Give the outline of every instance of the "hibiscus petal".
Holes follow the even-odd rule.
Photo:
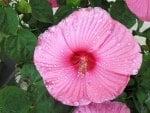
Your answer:
[[[87,93],[91,101],[97,103],[101,103],[105,101],[111,100],[113,99],[122,93],[128,82],[130,78],[129,76],[123,76],[119,74],[111,72],[108,71],[98,66],[97,65],[96,69],[89,73],[89,75],[86,75],[87,91]]]
[[[130,10],[138,17],[142,20],[146,21],[150,21],[150,1],[148,0],[126,0],[126,2]]]
[[[71,54],[72,52],[66,44],[62,35],[61,30],[57,27],[53,26],[55,27],[50,28],[41,35],[39,36],[38,43],[37,47],[35,48],[34,57],[34,62],[37,68],[41,74],[42,77],[43,75],[43,73],[47,73],[48,71],[57,70],[63,67],[63,68],[66,67],[66,60],[68,60],[67,55]],[[66,57],[64,56],[65,54],[66,56]]]
[[[86,84],[85,79],[78,76],[77,71],[76,73],[72,67],[67,68],[69,69],[61,69],[54,72],[55,71],[46,73],[43,79],[46,86],[50,94],[55,98],[63,103],[67,105],[77,106],[82,105],[86,105],[90,103],[90,101],[88,99],[86,88]]]
[[[77,107],[73,113],[130,113],[130,111],[128,107],[124,104],[120,102],[106,102],[104,103],[98,104],[92,103],[86,106],[79,106],[78,109]]]
[[[100,66],[110,71],[112,71],[116,73],[119,73],[125,75],[133,75],[137,74],[138,71],[141,65],[142,60],[142,56],[140,47],[135,39],[132,35],[130,31],[122,25],[120,23],[116,22],[115,23],[114,29],[112,33],[109,37],[108,37],[103,45],[100,46],[97,52],[98,53],[100,58],[99,59],[99,66]]]
[[[111,17],[110,16],[107,12],[102,9],[98,8],[93,8],[89,7],[91,8],[86,8],[80,9],[80,10],[75,12],[69,16],[71,18],[67,18],[61,22],[58,26],[62,28],[62,31],[67,44],[68,44],[72,50],[85,49],[87,50],[88,49],[89,51],[94,49],[98,47],[105,39],[110,33],[111,30],[113,26]]]

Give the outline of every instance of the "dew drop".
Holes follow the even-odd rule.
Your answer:
[[[133,75],[136,75],[138,72],[137,68],[136,70],[135,68],[132,72]]]
[[[98,23],[102,22],[103,19],[99,19],[98,22]]]
[[[99,13],[97,13],[93,16],[98,17],[99,15]]]
[[[107,34],[110,34],[112,32],[109,30],[108,29]]]
[[[122,44],[118,43],[117,46],[120,46]]]
[[[75,107],[76,106],[79,106],[79,102],[74,102]]]
[[[69,21],[69,19],[67,17],[65,21],[66,21],[67,24]]]
[[[133,61],[134,62],[136,62],[135,58]]]
[[[131,43],[126,44],[129,45],[131,45]]]
[[[71,103],[68,101],[62,101],[62,103],[67,105]]]
[[[94,39],[93,44],[96,44],[96,41]]]
[[[57,67],[57,65],[53,65],[53,67]]]

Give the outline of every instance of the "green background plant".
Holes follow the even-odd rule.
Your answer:
[[[28,0],[23,0],[14,2],[13,5],[6,4],[1,0],[0,1],[0,62],[1,60],[0,69],[0,76],[3,76],[2,69],[2,62],[4,62],[4,57],[7,56],[11,60],[15,61],[15,73],[11,80],[7,83],[0,87],[0,113],[71,113],[74,108],[72,107],[66,106],[58,102],[51,97],[49,95],[42,81],[40,76],[35,67],[33,63],[33,55],[34,49],[36,45],[38,35],[40,34],[49,27],[54,25],[60,22],[64,18],[70,14],[74,11],[81,7],[101,7],[108,11],[114,19],[118,20],[128,28],[131,28],[138,21],[138,26],[137,30],[133,31],[133,35],[137,35],[142,36],[146,38],[146,45],[142,46],[143,61],[142,66],[137,76],[132,77],[128,85],[123,94],[119,96],[116,100],[126,103],[130,108],[133,113],[150,113],[150,58],[150,28],[149,28],[142,32],[140,32],[143,22],[139,21],[136,16],[131,13],[123,0],[117,0],[117,2],[108,2],[105,0],[57,0],[60,6],[54,15],[51,5],[50,5],[47,0],[30,0],[28,3]],[[16,82],[15,77],[20,77],[20,81]],[[11,0],[8,2],[12,2]]]

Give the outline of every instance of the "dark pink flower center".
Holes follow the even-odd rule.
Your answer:
[[[93,54],[86,51],[77,51],[73,53],[70,57],[70,61],[71,65],[74,65],[75,70],[78,71],[79,74],[84,74],[82,75],[86,74],[87,71],[89,71],[93,70],[96,64],[96,59]]]

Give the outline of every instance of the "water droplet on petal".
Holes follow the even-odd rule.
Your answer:
[[[135,68],[132,72],[133,75],[136,75],[138,72],[137,68],[136,70]]]
[[[75,107],[76,106],[79,106],[79,102],[74,102]]]
[[[131,43],[126,44],[129,45],[131,45]]]
[[[135,58],[133,61],[134,62],[136,62]]]
[[[98,23],[102,22],[103,19],[99,19],[98,22]]]
[[[120,46],[122,44],[118,43],[117,46]]]

